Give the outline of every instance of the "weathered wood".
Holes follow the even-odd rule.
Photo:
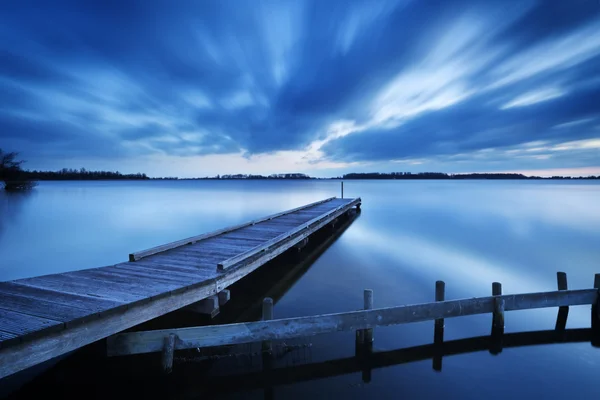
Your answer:
[[[276,257],[280,254],[286,251],[301,240],[309,236],[325,226],[329,223],[330,219],[326,219],[313,226],[311,229],[284,241],[281,242],[277,247],[266,252],[260,253],[258,255],[247,260],[239,266],[219,277],[217,281],[217,289],[220,290],[229,286],[267,262]],[[345,212],[345,208],[330,216],[334,218]],[[354,204],[353,200],[349,205]]]
[[[311,225],[316,224],[326,219],[330,220],[334,219],[333,215],[346,208],[360,201],[360,199],[356,199],[352,202],[348,203],[348,205],[341,205],[328,212],[305,223],[297,227],[292,230],[266,242],[260,246],[258,246],[246,252],[230,258],[218,264],[218,269],[223,270],[230,268],[234,265],[256,254],[266,250],[270,247],[309,228]]]
[[[309,238],[307,237],[298,243],[294,246],[299,253],[308,243],[309,241]]]
[[[91,343],[145,322],[156,317],[181,308],[208,296],[216,293],[214,285],[193,287],[177,296],[171,296],[165,295],[150,302],[138,302],[130,305],[125,309],[104,314],[99,318],[39,337],[6,347],[0,348],[0,379],[7,376],[50,359],[77,349]]]
[[[324,315],[225,325],[126,333],[115,335],[110,342],[110,355],[134,354],[160,351],[164,336],[174,332],[178,337],[176,349],[217,346],[267,340],[286,339],[348,330],[367,329],[377,326],[384,326],[494,312],[495,299],[504,300],[506,311],[574,305],[595,304],[598,296],[598,289],[586,289],[496,296],[456,300],[449,300],[438,302]]]
[[[185,308],[187,311],[191,311],[200,314],[208,315],[212,318],[219,314],[220,310],[219,305],[219,298],[217,295],[213,295],[198,302],[190,305]]]
[[[162,369],[165,374],[168,374],[172,372],[174,355],[175,345],[175,338],[176,338],[174,334],[170,334],[164,338],[163,350],[162,355]]]
[[[237,232],[231,232],[231,237],[215,237],[186,246],[169,249],[134,262],[129,262],[107,267],[45,276],[7,283],[0,283],[0,296],[7,289],[7,294],[51,302],[43,311],[50,314],[53,307],[61,312],[54,313],[56,319],[60,319],[57,331],[40,330],[43,336],[33,335],[11,337],[12,332],[6,332],[7,340],[0,350],[0,378],[73,350],[90,343],[216,294],[316,231],[321,226],[321,222],[316,223],[304,232],[282,241],[265,252],[251,256],[226,273],[219,273],[215,267],[217,263],[240,252],[240,247],[245,248],[277,235],[268,231],[287,228],[288,224],[312,219],[316,215],[325,214],[339,208],[341,213],[351,206],[352,200],[333,199],[314,206],[300,207],[299,214],[280,224],[267,220],[246,228],[254,230],[264,228],[262,236],[236,237]],[[82,312],[73,312],[73,320],[67,313],[70,305]]]
[[[15,282],[2,282],[0,285],[0,293],[8,295],[15,295],[30,298],[36,301],[57,303],[62,305],[75,307],[87,310],[91,313],[99,313],[108,310],[117,308],[123,305],[122,302],[90,296],[59,292],[48,289],[44,289],[30,286],[22,285]]]
[[[446,300],[445,299],[445,282],[441,281],[436,281],[435,288],[435,301],[437,302]],[[436,331],[441,329],[443,332],[444,324],[444,319],[436,319],[435,322],[435,327]]]
[[[442,356],[446,357],[483,351],[487,350],[489,339],[488,335],[472,338],[455,340],[446,342],[440,350],[434,345],[430,344],[373,353],[368,360],[369,367],[374,369],[425,361],[432,358],[440,351]],[[270,376],[271,385],[290,385],[303,382],[323,379],[360,372],[363,367],[360,360],[355,356],[319,362],[288,366],[273,369]],[[190,384],[185,393],[187,398],[199,398],[201,393],[215,393],[225,394],[232,391],[236,392],[258,390],[264,387],[265,376],[261,371],[238,374],[229,374],[222,376],[213,376],[205,380],[200,380],[195,384]],[[566,343],[582,343],[589,342],[592,334],[590,329],[572,329],[566,331],[564,335],[553,330],[515,333],[505,334],[506,348],[517,348],[531,346]],[[202,391],[196,394],[197,389]]]
[[[225,290],[220,291],[218,294],[218,298],[219,306],[223,306],[224,305],[229,301],[231,297],[230,294],[230,290],[225,289]]]
[[[594,289],[598,291],[599,295],[595,303],[592,304],[591,311],[591,326],[593,334],[592,339],[592,346],[596,347],[600,347],[600,274],[595,274],[594,283]]]
[[[64,326],[63,322],[45,318],[38,317],[8,310],[0,309],[0,331],[6,332],[17,336],[22,337],[38,333],[42,331],[53,331],[60,330]]]
[[[8,311],[17,309],[19,313],[64,322],[75,323],[90,315],[90,311],[72,306],[67,306],[62,304],[35,299],[28,297],[11,294],[0,293],[0,308]]]
[[[444,333],[444,319],[436,319],[434,323],[434,343],[439,349],[443,343]],[[435,302],[445,301],[445,282],[441,281],[436,281],[435,288]],[[433,370],[440,372],[442,369],[442,358],[441,353],[439,350],[433,358]]]
[[[364,309],[367,310],[372,310],[373,308],[373,290],[369,289],[365,289],[364,292]],[[373,328],[367,328],[364,332],[364,342],[367,343],[373,342]]]
[[[568,317],[569,309],[568,305],[567,306],[559,307],[555,328],[557,330],[565,330]],[[567,277],[566,272],[557,272],[557,282],[558,290],[568,290]]]
[[[500,282],[494,282],[492,287],[493,291],[493,296],[495,296],[493,316],[493,328],[498,329],[504,329],[504,317],[505,303],[504,299],[500,297],[502,294],[502,287]]]
[[[140,300],[145,296],[138,294],[134,294],[127,291],[118,291],[107,287],[107,285],[93,285],[85,284],[83,280],[70,282],[63,279],[49,278],[46,276],[33,279],[14,281],[16,283],[33,287],[52,290],[64,293],[79,294],[117,301],[124,303]]]
[[[289,210],[278,213],[262,218],[233,226],[228,227],[215,231],[195,236],[185,239],[158,246],[145,250],[129,254],[130,261],[135,261],[139,259],[171,249],[193,243],[228,232],[269,220],[307,208],[330,201],[335,198],[327,199]]]
[[[265,298],[263,301],[262,312],[262,321],[269,321],[273,319],[273,305],[274,307],[273,299],[269,298]],[[272,352],[272,345],[270,341],[263,341],[262,346],[262,352]]]

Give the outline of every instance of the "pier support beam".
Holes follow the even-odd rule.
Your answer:
[[[185,310],[193,312],[198,314],[209,315],[211,319],[215,317],[220,313],[219,302],[219,296],[214,295],[195,303],[185,307]]]
[[[298,243],[294,246],[297,251],[299,252],[308,244],[309,240],[309,238],[307,237]]]

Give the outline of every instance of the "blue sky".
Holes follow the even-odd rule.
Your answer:
[[[436,171],[449,172],[520,171],[527,173],[583,175],[600,174],[600,0],[449,1],[404,0],[328,1],[171,1],[50,1],[4,0],[0,5],[0,148],[21,151],[29,168],[54,169],[66,167],[146,172],[150,175],[202,176],[227,173],[306,172],[320,177],[355,171]]]

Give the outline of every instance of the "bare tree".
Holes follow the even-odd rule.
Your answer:
[[[35,183],[23,177],[23,171],[21,167],[25,160],[18,160],[18,152],[4,152],[0,147],[0,180],[4,181],[5,186],[5,190],[24,190],[32,188],[35,184]]]

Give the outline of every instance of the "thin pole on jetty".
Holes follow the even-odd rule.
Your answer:
[[[344,196],[344,183],[342,180],[341,185],[341,197],[343,200]]]

